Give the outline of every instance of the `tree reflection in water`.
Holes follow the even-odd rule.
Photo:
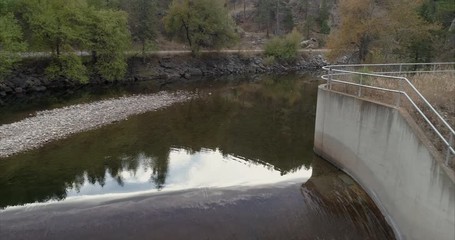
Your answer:
[[[239,156],[253,164],[260,164],[278,171],[283,175],[310,168],[313,155],[312,150],[317,87],[317,82],[312,82],[300,76],[290,76],[274,77],[264,76],[262,80],[252,83],[230,84],[220,88],[200,90],[201,97],[190,102],[176,105],[160,111],[143,114],[115,124],[92,131],[75,135],[67,139],[51,143],[40,149],[8,158],[0,161],[0,193],[0,207],[19,205],[29,203],[65,199],[69,192],[76,192],[88,183],[106,188],[108,179],[114,179],[120,187],[126,185],[124,176],[125,172],[133,176],[142,168],[151,169],[148,181],[158,190],[165,188],[168,177],[171,151],[175,148],[184,149],[189,153],[197,153],[205,149],[220,152],[227,160],[231,156]]]

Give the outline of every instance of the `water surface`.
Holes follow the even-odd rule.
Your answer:
[[[66,139],[51,143],[42,148],[0,160],[0,189],[0,227],[6,236],[31,236],[42,238],[141,238],[173,239],[177,238],[206,239],[344,239],[393,239],[393,233],[374,204],[364,191],[350,178],[312,153],[317,87],[315,77],[304,75],[284,76],[263,76],[259,79],[219,83],[215,87],[191,88],[201,97],[188,102],[175,105],[165,109],[140,115],[93,131],[77,134]]]

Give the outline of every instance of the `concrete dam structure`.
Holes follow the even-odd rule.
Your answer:
[[[343,79],[334,75],[324,77],[329,80],[327,84],[321,85],[318,90],[314,147],[315,152],[349,174],[364,187],[380,208],[389,223],[394,229],[397,239],[444,239],[451,240],[455,239],[455,179],[454,171],[448,167],[445,161],[451,159],[453,148],[449,140],[447,158],[442,157],[434,148],[428,138],[405,109],[360,97],[361,88],[381,88],[373,85],[370,81],[368,86],[352,81],[347,81],[346,75],[351,73],[343,72]],[[350,94],[333,90],[333,84],[345,84],[358,88],[358,93]],[[381,76],[374,73],[370,73],[375,77]]]

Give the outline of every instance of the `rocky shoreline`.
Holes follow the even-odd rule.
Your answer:
[[[181,55],[177,56],[173,55],[152,57],[147,59],[137,58],[131,58],[129,62],[130,69],[129,76],[135,80],[142,80],[161,79],[159,80],[174,79],[186,80],[193,77],[206,76],[221,76],[230,75],[271,73],[278,74],[292,71],[313,70],[320,69],[328,63],[321,54],[311,53],[300,53],[297,59],[293,62],[276,61],[271,61],[261,54],[255,53],[212,53],[196,58],[186,55]]]
[[[321,53],[315,52],[301,52],[295,62],[290,63],[278,61],[271,61],[260,53],[238,52],[240,53],[207,53],[197,58],[195,58],[188,54],[174,54],[152,55],[145,58],[138,56],[129,57],[128,62],[128,72],[123,82],[146,81],[153,80],[160,84],[166,84],[170,82],[182,81],[187,81],[191,78],[198,77],[211,77],[231,75],[271,73],[276,74],[294,71],[314,70],[319,69],[328,64]],[[74,82],[67,79],[61,79],[56,81],[49,80],[46,76],[44,71],[51,60],[47,57],[32,57],[23,60],[21,64],[14,70],[10,77],[0,82],[0,105],[2,105],[2,99],[17,95],[25,95],[44,92],[54,90],[69,90],[78,88],[82,86],[80,83]],[[92,78],[88,84],[89,86],[94,86],[107,83],[102,79],[96,78]]]
[[[130,96],[84,104],[80,104],[62,108],[37,112],[36,115],[15,123],[0,125],[0,158],[7,157],[20,152],[37,148],[53,140],[61,139],[71,134],[98,128],[105,125],[126,119],[130,116],[163,108],[175,103],[187,101],[194,96],[186,92],[176,92],[172,93],[163,91],[155,94]]]
[[[20,152],[37,148],[50,141],[64,138],[71,134],[97,128],[117,121],[124,120],[129,116],[159,109],[170,105],[174,103],[186,101],[192,98],[191,94],[184,92],[170,93],[166,91],[149,95],[139,95],[107,100],[86,104],[80,104],[52,110],[37,112],[36,115],[11,124],[0,125],[0,159]],[[231,75],[272,73],[276,74],[294,71],[316,70],[327,64],[321,54],[315,54],[301,53],[295,62],[290,63],[275,61],[270,63],[262,54],[242,53],[211,53],[195,58],[187,54],[150,56],[146,58],[138,57],[129,57],[128,62],[128,72],[124,82],[147,81],[156,81],[160,86],[168,83],[183,82],[199,77],[213,77]],[[72,90],[84,85],[64,79],[57,81],[50,81],[45,75],[44,70],[51,59],[45,57],[25,59],[9,78],[0,83],[0,106],[3,102],[1,98],[10,98],[16,95],[24,95],[61,90]],[[107,83],[101,79],[91,79],[88,87]]]

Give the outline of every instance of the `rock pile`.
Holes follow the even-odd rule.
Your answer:
[[[154,94],[148,95],[139,95],[95,102],[87,104],[80,104],[52,110],[48,110],[39,112],[34,116],[15,123],[2,125],[0,127],[0,157],[6,157],[19,152],[28,150],[39,147],[46,143],[57,139],[61,139],[71,134],[97,128],[114,122],[126,119],[129,116],[163,108],[174,103],[186,101],[194,97],[187,92],[174,92],[176,93],[163,92]]]

